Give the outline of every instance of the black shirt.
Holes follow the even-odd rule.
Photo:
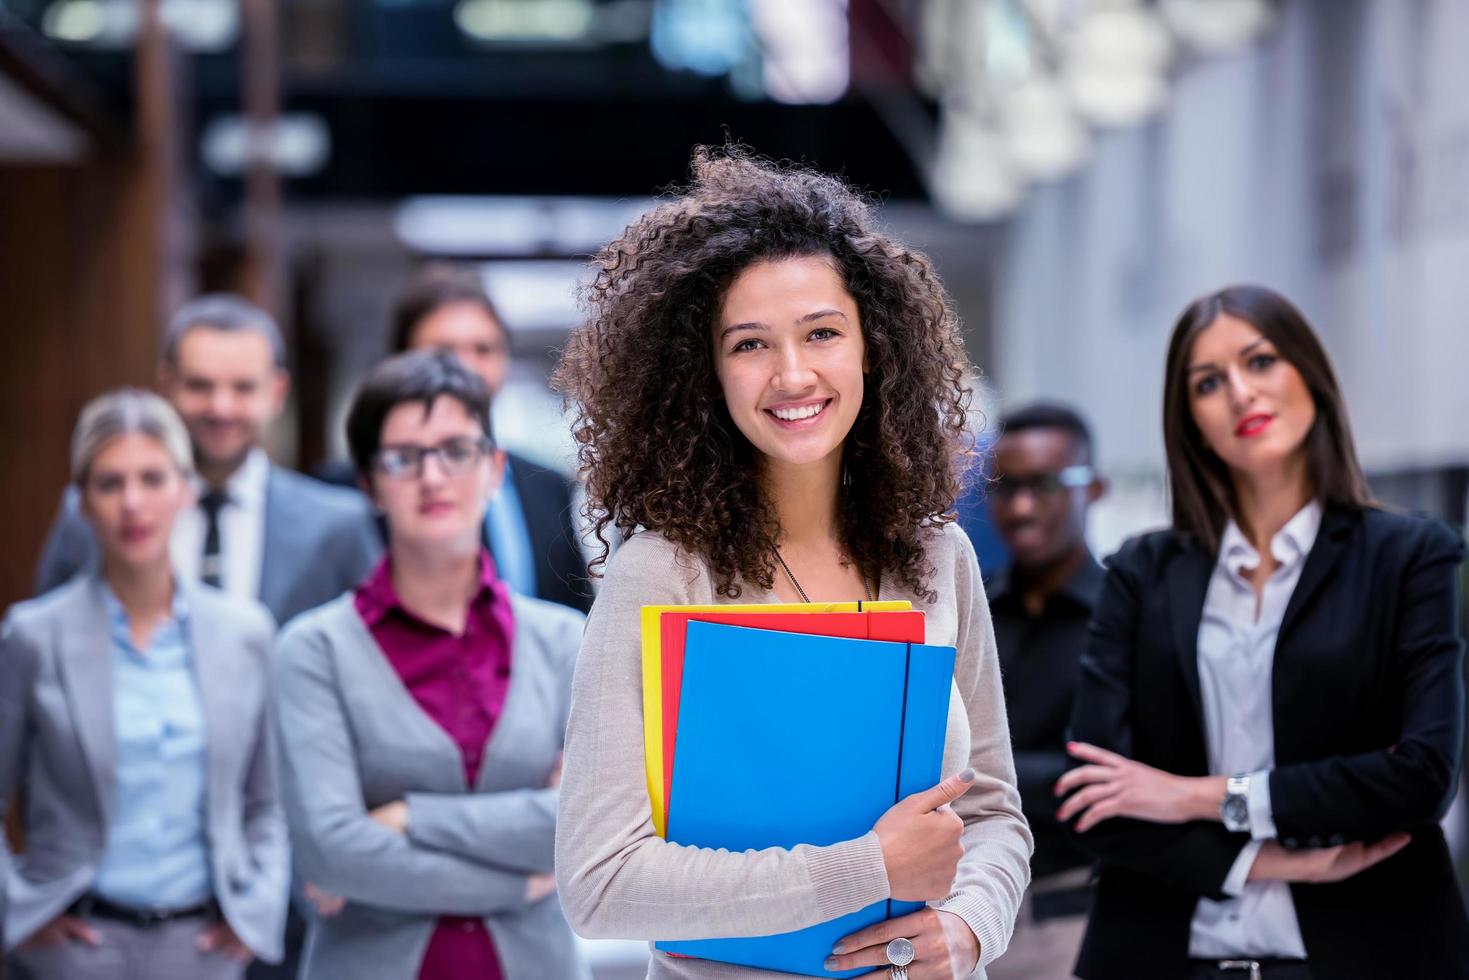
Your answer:
[[[1009,573],[999,574],[987,587],[1000,663],[1022,807],[1036,840],[1031,873],[1036,878],[1089,864],[1091,860],[1067,840],[1054,816],[1059,802],[1053,792],[1055,782],[1067,770],[1066,738],[1079,681],[1079,661],[1088,644],[1088,622],[1101,594],[1104,570],[1091,554],[1060,591],[1048,597],[1039,617],[1028,616],[1019,592],[1012,592]]]

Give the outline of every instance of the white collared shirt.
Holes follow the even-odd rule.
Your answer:
[[[229,594],[258,599],[261,582],[264,550],[266,487],[269,478],[270,462],[264,450],[256,446],[224,486],[228,499],[219,514],[220,551],[222,563],[221,587]],[[207,519],[202,507],[197,504],[178,515],[170,542],[171,557],[178,573],[191,579],[199,579],[207,528]],[[196,476],[194,489],[201,497],[208,489]]]
[[[1274,650],[1285,613],[1320,527],[1323,511],[1319,501],[1306,504],[1271,540],[1271,552],[1279,566],[1267,581],[1260,599],[1243,573],[1259,566],[1260,556],[1231,519],[1222,536],[1219,556],[1208,586],[1197,641],[1197,659],[1210,774],[1250,774],[1249,815],[1251,837],[1224,882],[1225,901],[1199,900],[1191,925],[1189,956],[1208,959],[1277,957],[1305,959],[1306,953],[1288,883],[1279,881],[1245,881],[1263,842],[1276,837],[1269,791],[1269,775],[1275,764],[1272,686]]]

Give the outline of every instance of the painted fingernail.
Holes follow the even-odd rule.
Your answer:
[[[832,950],[833,955],[841,955],[847,952],[846,946],[842,943],[837,943]]]
[[[828,957],[824,962],[824,968],[829,971],[836,971],[838,967],[835,957]]]
[[[958,774],[960,780],[964,782],[973,782],[976,776],[976,771],[972,768],[967,768]]]

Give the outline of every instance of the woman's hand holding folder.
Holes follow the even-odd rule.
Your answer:
[[[974,770],[966,769],[931,788],[904,798],[885,812],[873,828],[879,839],[889,882],[891,899],[907,901],[937,901],[949,896],[963,850],[960,840],[964,822],[949,806],[973,785]]]
[[[979,941],[963,918],[952,912],[925,907],[917,913],[881,922],[839,941],[824,966],[830,973],[887,965],[886,947],[889,942],[900,937],[908,939],[915,948],[915,958],[908,970],[909,980],[961,980],[970,976],[978,965],[981,951]]]

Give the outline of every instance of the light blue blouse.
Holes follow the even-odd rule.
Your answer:
[[[177,592],[171,617],[155,629],[145,650],[134,648],[127,612],[110,589],[104,589],[109,617],[116,758],[116,793],[106,848],[93,888],[98,895],[116,903],[151,908],[182,908],[205,902],[212,894],[206,827],[207,762],[204,719],[186,627],[188,610]]]

